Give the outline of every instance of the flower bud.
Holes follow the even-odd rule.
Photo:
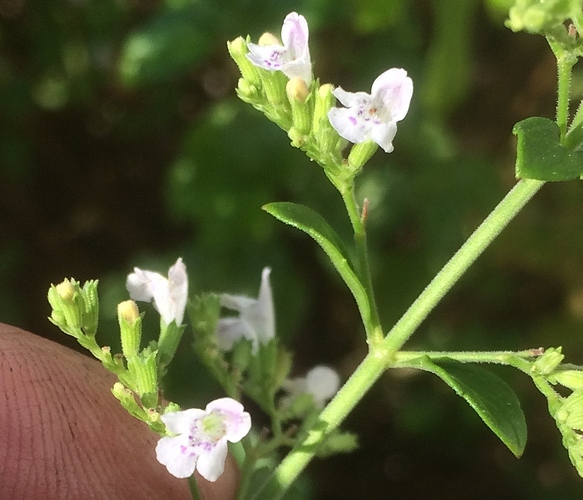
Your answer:
[[[324,154],[328,153],[338,144],[339,136],[335,129],[331,125],[328,118],[328,112],[334,106],[336,99],[332,92],[334,87],[330,84],[325,84],[320,86],[315,95],[312,129],[312,133],[319,147],[319,150]]]
[[[242,100],[246,102],[250,102],[258,96],[258,89],[245,78],[240,78],[238,81],[237,90],[237,94]]]
[[[228,51],[234,61],[238,67],[244,80],[245,80],[252,86],[256,88],[260,87],[261,81],[258,70],[247,57],[248,51],[247,42],[241,37],[239,37],[231,42],[227,42]]]
[[[539,374],[544,375],[550,375],[562,361],[564,357],[561,352],[561,347],[557,348],[548,348],[543,355],[538,358],[532,366],[532,371]]]
[[[567,370],[563,371],[559,371],[553,374],[551,380],[565,387],[574,391],[583,388],[583,370]]]
[[[117,308],[118,316],[118,320],[120,328],[122,351],[125,357],[129,358],[137,355],[139,350],[141,339],[141,320],[138,308],[135,302],[130,300],[119,303]]]
[[[157,350],[153,350],[146,348],[136,356],[127,359],[127,363],[128,371],[132,381],[132,386],[139,397],[144,399],[143,402],[149,406],[155,406],[157,403],[156,399],[158,391],[158,379]]]
[[[366,140],[366,141],[356,144],[352,147],[348,157],[348,165],[354,175],[358,174],[366,163],[378,149],[378,145],[371,140]]]
[[[128,300],[118,304],[118,316],[122,317],[126,321],[132,325],[139,317],[139,311],[136,303],[132,300]]]
[[[268,32],[264,32],[266,33],[262,34],[258,41],[258,45],[263,46],[277,45],[281,45],[281,43],[279,39],[274,35]]]
[[[55,286],[58,296],[59,294],[60,298],[66,301],[72,301],[74,297],[76,291],[74,286],[69,280],[65,278],[63,282],[62,282]]]
[[[305,81],[300,77],[294,77],[287,82],[286,88],[286,92],[290,101],[297,102],[303,104],[306,100],[309,94],[309,89]]]

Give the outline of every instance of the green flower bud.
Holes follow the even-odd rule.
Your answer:
[[[312,123],[312,110],[311,105],[312,101],[309,99],[310,91],[305,81],[299,77],[294,77],[288,81],[286,88],[286,92],[291,106],[293,126],[300,135],[309,135]]]
[[[276,71],[260,70],[260,76],[263,89],[268,102],[274,109],[276,116],[285,116],[289,114],[290,110],[290,105],[286,93],[287,78],[281,71]],[[279,124],[280,119],[275,122]]]
[[[62,300],[67,301],[73,301],[76,290],[75,286],[67,279],[63,279],[65,280],[59,284],[55,288],[57,293]]]
[[[356,144],[352,147],[348,157],[348,166],[354,175],[358,174],[366,163],[378,149],[378,145],[370,139],[363,142]]]
[[[83,322],[83,330],[86,336],[91,337],[95,337],[97,331],[99,307],[99,302],[97,290],[98,282],[97,280],[91,280],[84,283],[81,293],[79,297],[82,299],[83,315],[82,324]]]
[[[237,92],[238,96],[245,102],[249,102],[253,100],[258,97],[258,89],[252,84],[244,78],[240,78],[238,81]]]
[[[561,408],[557,413],[557,418],[570,428],[580,431],[583,431],[583,391],[574,391],[565,401],[565,402]]]
[[[550,375],[562,361],[564,359],[564,355],[561,354],[561,347],[556,348],[548,348],[543,355],[538,358],[533,365],[531,369],[534,373],[537,373],[543,375]]]
[[[141,397],[150,394],[157,394],[158,388],[158,374],[157,357],[158,351],[147,348],[137,355],[131,358],[127,359],[127,367],[129,375],[135,388],[135,392]]]
[[[552,383],[557,383],[565,387],[574,391],[583,388],[583,370],[567,370],[563,371],[559,371],[553,374],[549,379]]]
[[[537,33],[546,34],[548,30],[562,24],[569,19],[573,8],[581,10],[579,1],[568,0],[517,0],[514,6],[510,8],[509,15],[506,25],[515,32],[523,30],[532,33]]]
[[[245,80],[252,86],[256,88],[260,87],[261,81],[258,70],[247,57],[248,50],[247,43],[241,36],[236,39],[227,43],[228,52],[238,67],[244,80]]]
[[[330,84],[325,84],[320,86],[318,90],[315,94],[314,111],[313,115],[312,132],[322,154],[327,154],[338,144],[339,136],[335,129],[331,125],[328,118],[328,111],[335,105],[336,99],[332,92],[334,87]]]
[[[115,398],[119,400],[123,408],[131,415],[145,422],[146,415],[144,411],[137,402],[134,395],[132,391],[128,389],[120,382],[116,382],[111,390]]]
[[[121,336],[122,351],[125,357],[129,358],[137,355],[139,350],[141,339],[141,320],[138,308],[136,304],[133,300],[128,300],[118,304],[117,310]]]
[[[81,328],[82,324],[81,317],[84,311],[79,308],[78,291],[78,284],[73,280],[66,279],[58,285],[51,285],[48,294],[48,299],[52,309],[50,320],[66,333],[78,339],[82,334]]]

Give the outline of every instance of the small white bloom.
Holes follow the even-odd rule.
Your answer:
[[[309,33],[306,19],[294,11],[286,16],[282,27],[281,36],[284,45],[260,45],[248,43],[249,52],[247,56],[252,63],[261,68],[273,71],[282,71],[288,78],[301,77],[309,86],[312,80],[312,73],[308,42]]]
[[[314,400],[315,405],[318,409],[322,409],[328,400],[332,398],[338,391],[340,384],[340,377],[336,371],[326,366],[320,365],[311,369],[306,376],[287,380],[282,387],[289,393],[289,398],[292,399],[304,393],[311,394]]]
[[[394,149],[392,143],[397,131],[397,122],[403,119],[408,111],[413,91],[413,83],[404,69],[392,68],[381,74],[373,83],[370,95],[364,92],[349,93],[338,87],[333,92],[334,96],[347,108],[332,108],[328,114],[330,122],[340,136],[353,143],[360,143],[370,139],[378,144],[385,152],[390,153]]]
[[[213,482],[217,480],[223,472],[228,450],[227,441],[235,443],[247,435],[251,428],[251,418],[240,403],[230,398],[222,398],[211,402],[207,405],[205,410],[197,409],[192,409],[164,414],[160,417],[166,426],[168,432],[176,435],[161,438],[156,447],[157,460],[164,465],[171,474],[178,478],[185,478],[190,477],[196,469],[202,477],[209,481]]]
[[[174,320],[179,327],[182,323],[188,296],[188,277],[186,271],[186,266],[179,257],[175,264],[168,269],[168,279],[157,273],[134,268],[134,272],[127,276],[126,287],[132,300],[148,302],[153,301],[154,306],[168,326]]]
[[[252,342],[253,352],[257,352],[258,345],[267,343],[275,336],[275,321],[272,291],[269,278],[271,269],[267,267],[263,269],[258,299],[245,296],[225,294],[221,294],[221,306],[240,312],[239,317],[223,318],[218,321],[216,334],[218,347],[224,351],[229,351],[239,339],[245,338]]]

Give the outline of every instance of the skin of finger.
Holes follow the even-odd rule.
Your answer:
[[[117,379],[102,367],[100,363],[60,345],[20,329],[0,323],[0,499],[53,500],[68,498],[109,498],[118,500],[142,498],[162,498],[172,500],[191,499],[187,481],[174,478],[156,460],[154,451],[158,436],[127,413],[109,391]],[[239,479],[238,467],[230,456],[223,474],[214,484],[196,477],[203,500],[234,500]]]

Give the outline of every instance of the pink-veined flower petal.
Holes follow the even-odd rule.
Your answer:
[[[333,108],[329,111],[328,116],[330,123],[340,136],[355,144],[370,140],[375,141],[386,153],[394,150],[392,143],[397,131],[396,123],[404,118],[408,111],[413,91],[413,83],[404,69],[392,68],[381,74],[373,83],[370,95],[363,92],[349,93],[338,87],[332,92],[345,108]]]
[[[286,16],[283,24],[281,33],[283,45],[272,45],[262,46],[248,42],[249,53],[247,57],[253,64],[261,68],[272,71],[282,71],[288,78],[301,77],[309,86],[312,80],[311,62],[308,43],[309,31],[306,19],[294,11]]]

